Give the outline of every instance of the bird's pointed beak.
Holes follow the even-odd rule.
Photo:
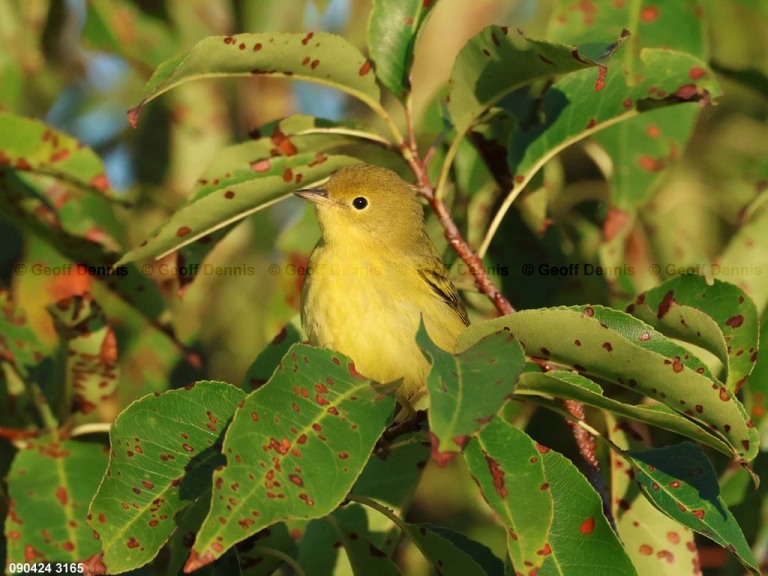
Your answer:
[[[301,189],[293,192],[294,194],[314,204],[327,204],[329,201],[327,189],[321,188],[314,188],[312,189]]]

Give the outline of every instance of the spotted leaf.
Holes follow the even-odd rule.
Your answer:
[[[410,76],[415,46],[423,25],[431,11],[437,5],[437,0],[374,0],[368,26],[368,44],[370,56],[374,62],[377,77],[397,98],[404,100],[411,88],[411,80]]]
[[[129,112],[129,120],[135,125],[142,108],[150,101],[167,91],[185,82],[205,78],[231,76],[248,76],[257,75],[280,76],[313,81],[332,86],[348,93],[373,107],[378,107],[380,94],[371,65],[353,45],[341,37],[326,32],[310,32],[306,33],[250,33],[227,36],[211,36],[200,41],[187,53],[163,62],[156,70],[146,85],[141,102]]]
[[[733,457],[739,460],[752,460],[758,452],[758,438],[754,425],[748,418],[743,405],[729,390],[709,373],[701,361],[688,351],[657,332],[650,326],[622,312],[598,306],[584,306],[571,308],[527,310],[486,322],[474,324],[461,335],[456,350],[464,350],[485,336],[506,327],[523,343],[526,354],[546,370],[567,367],[589,378],[615,383],[646,396],[701,424],[730,445]]]
[[[30,368],[34,367],[42,361],[44,356],[42,347],[35,333],[28,323],[27,318],[22,309],[17,306],[11,298],[11,294],[6,290],[0,288],[0,362],[12,365],[17,373],[24,375],[28,374]]]
[[[245,397],[244,393],[232,386],[218,382],[199,382],[186,388],[147,396],[133,403],[117,417],[110,434],[111,452],[109,467],[89,510],[89,525],[99,537],[103,548],[103,561],[110,573],[118,573],[138,568],[154,558],[176,529],[179,514],[209,491],[212,469],[224,461],[219,448],[223,434],[235,411],[236,405]]]
[[[268,383],[250,394],[235,416],[224,444],[227,463],[214,474],[211,510],[198,535],[185,569],[190,570],[208,564],[230,547],[266,526],[291,518],[317,518],[326,515],[342,502],[362,470],[377,440],[390,420],[395,402],[390,395],[374,388],[371,381],[358,373],[350,359],[331,351],[296,344],[288,352]]]
[[[510,556],[517,571],[562,575],[581,574],[586,575],[603,572],[619,575],[637,575],[636,571],[602,512],[602,502],[582,474],[563,456],[535,442],[525,432],[497,417],[470,442],[465,451],[465,459],[485,498],[507,529]]]
[[[573,372],[561,370],[553,370],[548,372],[528,371],[521,375],[516,394],[521,395],[535,395],[544,397],[576,400],[586,405],[604,409],[615,415],[622,416],[660,428],[672,431],[695,440],[728,455],[732,455],[732,449],[729,444],[703,429],[699,425],[663,404],[630,404],[605,396],[601,387],[590,379]]]
[[[497,416],[491,420],[487,427],[474,436],[467,445],[464,455],[467,465],[484,498],[506,528],[507,534],[507,547],[514,566],[532,570],[543,565],[545,556],[536,552],[544,550],[552,525],[554,514],[551,494],[542,488],[547,482],[541,451],[548,449],[537,445],[523,432]]]
[[[635,478],[648,498],[667,515],[695,531],[706,536],[729,550],[754,574],[760,574],[757,562],[737,522],[720,496],[717,478],[709,460],[695,445],[686,442],[680,444],[643,452],[630,450],[628,457],[633,467]]]
[[[85,294],[68,298],[48,307],[58,334],[65,343],[66,352],[65,369],[68,395],[72,398],[72,408],[87,414],[96,409],[99,404],[113,397],[117,386],[119,371],[115,333],[108,323],[101,307],[95,302],[90,294]]]
[[[677,277],[641,294],[628,306],[627,311],[663,332],[668,336],[703,347],[715,355],[725,367],[726,385],[731,392],[737,392],[750,374],[757,359],[758,337],[758,318],[757,311],[752,301],[743,290],[735,285],[717,280],[710,286],[703,276],[686,275]]]
[[[291,156],[257,159],[252,165],[233,172],[230,178],[209,182],[199,189],[194,199],[180,209],[143,244],[125,254],[118,264],[149,257],[162,257],[194,242],[208,243],[210,234],[253,213],[266,208],[285,198],[293,191],[323,179],[342,167],[357,163],[357,159],[342,155],[328,156],[310,153]]]
[[[699,556],[694,540],[694,532],[661,512],[643,495],[633,478],[633,474],[623,455],[617,451],[610,451],[611,506],[619,534],[629,555],[640,574],[654,574],[658,576],[679,576],[683,574],[696,575],[700,570]],[[607,433],[613,444],[622,450],[649,448],[641,436],[626,421],[618,420],[610,413],[605,413]]]
[[[480,430],[501,408],[514,391],[516,381],[525,361],[521,346],[508,331],[502,330],[483,339],[460,354],[454,355],[441,349],[432,342],[422,322],[417,335],[417,342],[432,364],[427,383],[430,405],[429,418],[433,447],[432,457],[441,467],[461,451],[469,436]]]
[[[243,381],[242,388],[249,391],[258,388],[267,382],[279,365],[280,361],[291,347],[305,339],[301,328],[296,321],[285,325],[266,347],[261,350],[247,371]]]
[[[270,174],[267,169],[273,157],[291,157],[301,154],[316,154],[314,161],[320,164],[326,153],[363,144],[385,147],[389,144],[380,137],[351,122],[333,122],[303,115],[293,115],[281,120],[268,123],[249,133],[253,140],[223,148],[216,153],[201,176],[188,202],[193,203],[213,193],[235,193],[229,188],[232,183],[242,183],[242,180]],[[235,228],[238,222],[233,222],[180,249],[179,257],[189,269],[199,266],[219,241]],[[294,165],[286,159],[282,166],[297,171],[293,177],[297,187],[311,185],[300,170],[301,165]],[[181,276],[182,286],[194,278]],[[254,174],[256,168],[265,172]]]
[[[73,441],[57,441],[47,437],[28,442],[16,454],[7,478],[9,511],[5,521],[8,562],[75,562],[99,552],[100,546],[86,522],[88,504],[96,491],[107,464],[107,456],[100,445]]]
[[[517,88],[534,81],[587,68],[604,68],[603,62],[616,50],[623,39],[598,45],[585,46],[580,49],[569,45],[533,40],[505,27],[489,26],[471,39],[462,49],[457,57],[451,75],[448,96],[448,109],[458,133],[462,136],[481,114],[505,95]],[[598,79],[598,70],[592,70],[593,87]]]

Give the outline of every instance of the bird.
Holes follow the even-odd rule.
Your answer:
[[[423,210],[417,190],[393,171],[379,166],[360,164],[338,170],[320,187],[297,190],[296,195],[314,204],[321,235],[310,256],[301,296],[301,321],[310,345],[334,350],[351,358],[358,373],[381,383],[398,382],[395,396],[401,408],[397,418],[402,421],[425,405],[425,386],[430,366],[416,342],[416,335],[422,319],[431,341],[446,351],[453,352],[457,337],[469,324],[468,314],[437,250],[425,229]]]

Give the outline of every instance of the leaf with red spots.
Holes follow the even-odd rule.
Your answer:
[[[227,464],[213,475],[214,488],[211,510],[198,536],[186,568],[198,568],[218,557],[228,548],[264,527],[289,518],[317,518],[329,513],[342,502],[362,470],[377,440],[390,420],[395,400],[388,394],[374,388],[371,381],[356,375],[350,359],[329,350],[294,344],[285,356],[269,382],[249,395],[236,414],[224,443]]]
[[[719,276],[729,276],[746,292],[754,302],[762,318],[768,306],[768,283],[764,277],[768,268],[768,240],[765,231],[768,226],[768,188],[756,198],[747,211],[746,216],[738,230],[731,238],[724,250],[715,260],[712,266],[713,272],[717,272]],[[762,164],[763,178],[768,182],[768,160]]]
[[[386,147],[389,143],[379,136],[352,122],[333,122],[305,115],[293,115],[279,121],[270,122],[259,127],[250,134],[256,139],[220,149],[214,156],[201,176],[187,203],[191,204],[211,194],[221,195],[224,199],[234,200],[238,194],[250,194],[250,188],[242,187],[243,182],[271,175],[284,176],[287,168],[291,170],[295,188],[312,186],[311,178],[320,179],[339,167],[333,161],[326,167],[327,173],[315,172],[307,175],[301,162],[315,154],[307,165],[321,169],[329,155],[343,148],[348,151],[362,145]],[[239,222],[235,221],[204,236],[197,241],[184,245],[179,252],[179,259],[191,269],[200,264],[217,245]],[[179,277],[182,287],[192,281],[195,275]],[[273,157],[285,157],[271,170]],[[232,188],[236,184],[240,184],[239,189]]]
[[[0,124],[4,127],[0,133],[0,167],[4,170],[10,170],[51,177],[68,183],[82,190],[111,199],[116,199],[110,190],[101,160],[93,150],[80,144],[75,138],[52,128],[41,121],[23,117],[4,111],[0,111]]]
[[[741,402],[713,377],[701,360],[685,348],[675,343],[643,322],[623,312],[599,306],[581,306],[570,308],[525,310],[490,321],[472,324],[459,338],[456,349],[462,351],[488,335],[506,327],[523,343],[526,354],[543,371],[567,367],[590,379],[613,383],[642,394],[703,425],[716,436],[729,444],[735,460],[752,460],[758,452],[758,435]]]
[[[465,451],[465,459],[485,498],[506,528],[508,549],[516,570],[544,574],[582,574],[584,567],[589,566],[590,573],[599,572],[602,567],[610,567],[610,573],[617,575],[637,575],[636,571],[602,512],[602,501],[581,473],[562,455],[536,443],[525,432],[496,417],[483,431],[470,441]]]
[[[658,106],[672,106],[678,111],[681,100],[670,95],[683,83],[694,83],[699,97],[707,94],[714,98],[722,91],[711,75],[693,82],[687,75],[687,66],[705,64],[695,57],[684,53],[657,49],[646,49],[635,66],[635,70],[630,70],[619,60],[611,62],[611,71],[602,90],[593,92],[594,70],[576,71],[558,80],[541,95],[509,111],[517,120],[508,142],[508,161],[510,173],[516,176],[507,197],[484,240],[484,246],[488,243],[513,201],[547,161],[568,147],[612,125],[625,122]],[[636,82],[631,75],[635,71],[642,72],[642,79]],[[535,119],[533,124],[530,118],[535,108]]]
[[[497,514],[507,531],[507,548],[513,563],[516,567],[539,568],[543,565],[544,557],[536,553],[546,545],[553,520],[553,505],[550,493],[540,488],[547,480],[542,458],[541,449],[522,431],[496,416],[481,432],[471,439],[465,450],[464,457],[470,472],[489,506]]]
[[[253,213],[266,208],[288,197],[292,191],[309,186],[341,168],[360,162],[352,157],[340,155],[327,156],[310,153],[303,153],[290,156],[281,156],[262,160],[264,165],[245,166],[231,173],[231,178],[203,185],[189,202],[175,213],[142,245],[123,255],[119,264],[149,257],[161,257],[201,239]],[[298,173],[302,175],[301,183],[297,182]],[[230,191],[235,195],[226,195]]]
[[[735,393],[740,389],[754,368],[758,343],[758,313],[752,301],[739,286],[715,279],[711,286],[703,276],[683,275],[674,278],[638,296],[630,306],[631,313],[670,337],[685,341],[705,349],[715,355],[723,364],[727,389]]]
[[[129,112],[129,120],[135,125],[142,108],[150,101],[171,89],[186,82],[205,78],[262,75],[287,77],[318,82],[344,91],[374,108],[380,107],[379,101],[380,93],[375,77],[363,55],[350,43],[343,38],[326,32],[304,33],[252,33],[229,36],[212,36],[199,41],[189,52],[165,61],[157,68],[145,87],[142,101]]]
[[[108,324],[103,311],[88,292],[84,294],[70,297],[47,307],[53,320],[56,330],[64,344],[66,357],[64,370],[68,396],[71,400],[71,410],[89,413],[96,409],[100,404],[113,398],[119,378],[118,353],[117,343],[114,331]]]
[[[472,38],[462,49],[456,59],[451,75],[448,96],[448,108],[457,132],[457,140],[462,137],[478,117],[502,97],[525,84],[578,70],[603,66],[602,61],[608,58],[618,47],[622,40],[606,42],[598,46],[594,44],[584,48],[597,55],[593,60],[574,46],[529,39],[515,31],[500,26],[489,26]],[[592,70],[593,86],[597,76],[597,70]]]
[[[576,400],[586,405],[601,408],[616,415],[628,418],[680,434],[728,455],[732,455],[732,448],[728,444],[679,413],[662,404],[630,404],[605,396],[601,387],[590,379],[570,371],[553,370],[548,372],[526,371],[521,375],[516,393],[518,395],[534,395],[546,398],[552,398]]]
[[[88,504],[96,491],[108,460],[103,449],[97,444],[69,441],[56,441],[48,437],[41,437],[25,444],[16,454],[7,478],[9,512],[5,521],[8,562],[76,562],[99,552],[101,544],[93,538],[92,530],[86,523]]]
[[[219,382],[198,382],[188,388],[147,396],[133,403],[118,416],[110,432],[111,454],[108,470],[90,507],[89,526],[99,534],[104,555],[103,561],[110,572],[119,573],[140,567],[154,558],[176,529],[179,514],[205,494],[209,494],[212,469],[224,462],[219,448],[222,437],[244,393],[230,385]]]
[[[627,552],[640,574],[654,574],[658,576],[679,576],[683,574],[695,575],[699,562],[698,552],[694,542],[694,532],[689,528],[681,525],[658,510],[642,493],[632,477],[631,467],[619,452],[610,451],[611,497],[612,510],[620,536]],[[609,439],[622,450],[642,448],[647,449],[648,445],[639,440],[633,440],[632,434],[636,434],[625,421],[618,421],[609,413],[605,413],[606,425]]]
[[[222,561],[227,562],[233,555],[238,563],[237,570],[246,576],[271,576],[283,564],[283,560],[277,556],[281,553],[291,557],[295,556],[298,548],[295,541],[290,535],[285,524],[279,523],[261,531],[230,549],[220,558],[199,573],[206,574],[206,570],[213,576],[217,574],[227,575],[231,573],[222,566]],[[167,545],[170,555],[167,574],[181,574],[195,536],[206,516],[210,505],[210,497],[201,497],[195,503],[183,512],[177,523],[177,528]]]
[[[647,498],[657,507],[671,518],[718,543],[737,557],[747,569],[756,575],[760,574],[757,562],[737,522],[720,496],[718,481],[709,459],[693,444],[686,442],[680,444],[643,452],[630,450],[627,456],[632,465],[635,477]]]
[[[30,370],[39,364],[44,359],[43,348],[35,333],[32,329],[23,310],[17,306],[11,298],[11,293],[4,289],[0,289],[0,365],[7,363],[20,375],[25,379],[28,375]]]
[[[413,62],[414,50],[424,24],[431,11],[438,4],[437,0],[426,2],[422,0],[374,0],[368,24],[368,42],[369,54],[374,62],[378,79],[402,102],[411,91],[411,67]]]
[[[406,536],[416,543],[420,551],[431,566],[435,573],[445,576],[464,576],[470,574],[480,576],[501,576],[505,575],[503,563],[484,545],[467,537],[463,534],[447,528],[424,523],[425,524],[408,524],[405,532]]]
[[[520,345],[509,332],[503,330],[488,336],[460,354],[454,355],[439,348],[430,338],[422,321],[417,334],[417,342],[432,364],[427,383],[430,406],[429,414],[430,430],[433,435],[433,458],[441,465],[461,451],[468,437],[482,429],[501,408],[514,392],[516,382],[525,362],[523,351]]]

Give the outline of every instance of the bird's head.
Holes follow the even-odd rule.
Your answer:
[[[357,165],[336,171],[322,187],[295,191],[296,195],[313,203],[316,207],[323,238],[326,243],[345,242],[356,242],[365,244],[369,241],[394,246],[401,244],[405,247],[418,240],[423,230],[423,210],[415,188],[403,180],[394,171],[371,165]]]

